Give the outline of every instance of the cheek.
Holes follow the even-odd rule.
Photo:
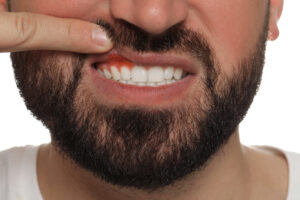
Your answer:
[[[211,45],[214,49],[217,57],[222,67],[222,71],[228,74],[232,74],[232,66],[236,66],[241,60],[247,57],[255,50],[256,46],[255,46],[261,33],[265,18],[266,6],[266,1],[258,0],[235,0],[225,1],[219,0],[201,1],[191,0],[195,9],[194,12],[195,20],[191,23],[195,23],[190,27],[199,27],[196,23],[201,24],[200,32],[204,32]]]

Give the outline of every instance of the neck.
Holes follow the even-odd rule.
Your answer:
[[[174,200],[191,199],[207,199],[224,200],[245,199],[249,198],[249,183],[250,177],[249,172],[249,168],[247,164],[244,147],[240,143],[238,130],[236,131],[229,140],[212,158],[204,169],[193,173],[187,176],[187,177],[171,186],[167,186],[159,191],[151,192],[151,193],[144,191],[131,188],[121,188],[114,186],[96,178],[90,173],[80,168],[69,159],[61,156],[55,149],[52,144],[48,144],[41,147],[38,156],[38,177],[41,192],[45,200],[50,199],[87,199],[85,200],[102,199],[134,200],[141,199],[148,200],[152,199],[165,200],[170,199]]]

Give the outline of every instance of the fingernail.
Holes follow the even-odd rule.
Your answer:
[[[100,46],[104,47],[108,47],[112,45],[112,43],[110,39],[108,37],[106,33],[102,28],[98,27],[94,28],[94,29],[92,33],[92,38],[95,43]]]

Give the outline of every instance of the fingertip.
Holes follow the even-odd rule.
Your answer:
[[[111,40],[105,30],[98,26],[97,26],[93,28],[92,33],[92,39],[93,43],[97,46],[97,49],[102,50],[108,50],[112,48],[113,44]]]

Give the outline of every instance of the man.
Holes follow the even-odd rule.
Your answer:
[[[256,148],[243,146],[239,140],[238,126],[245,115],[258,89],[263,68],[266,39],[275,40],[279,34],[277,23],[282,11],[283,0],[230,0],[226,1],[182,0],[89,0],[60,1],[13,0],[2,3],[1,24],[1,50],[10,52],[18,86],[28,109],[51,131],[51,143],[35,147],[30,146],[11,149],[1,153],[1,199],[86,199],[119,199],[159,199],[186,200],[284,199],[293,200],[300,199],[299,188],[300,175],[297,169],[300,165],[300,156],[273,148]]]

